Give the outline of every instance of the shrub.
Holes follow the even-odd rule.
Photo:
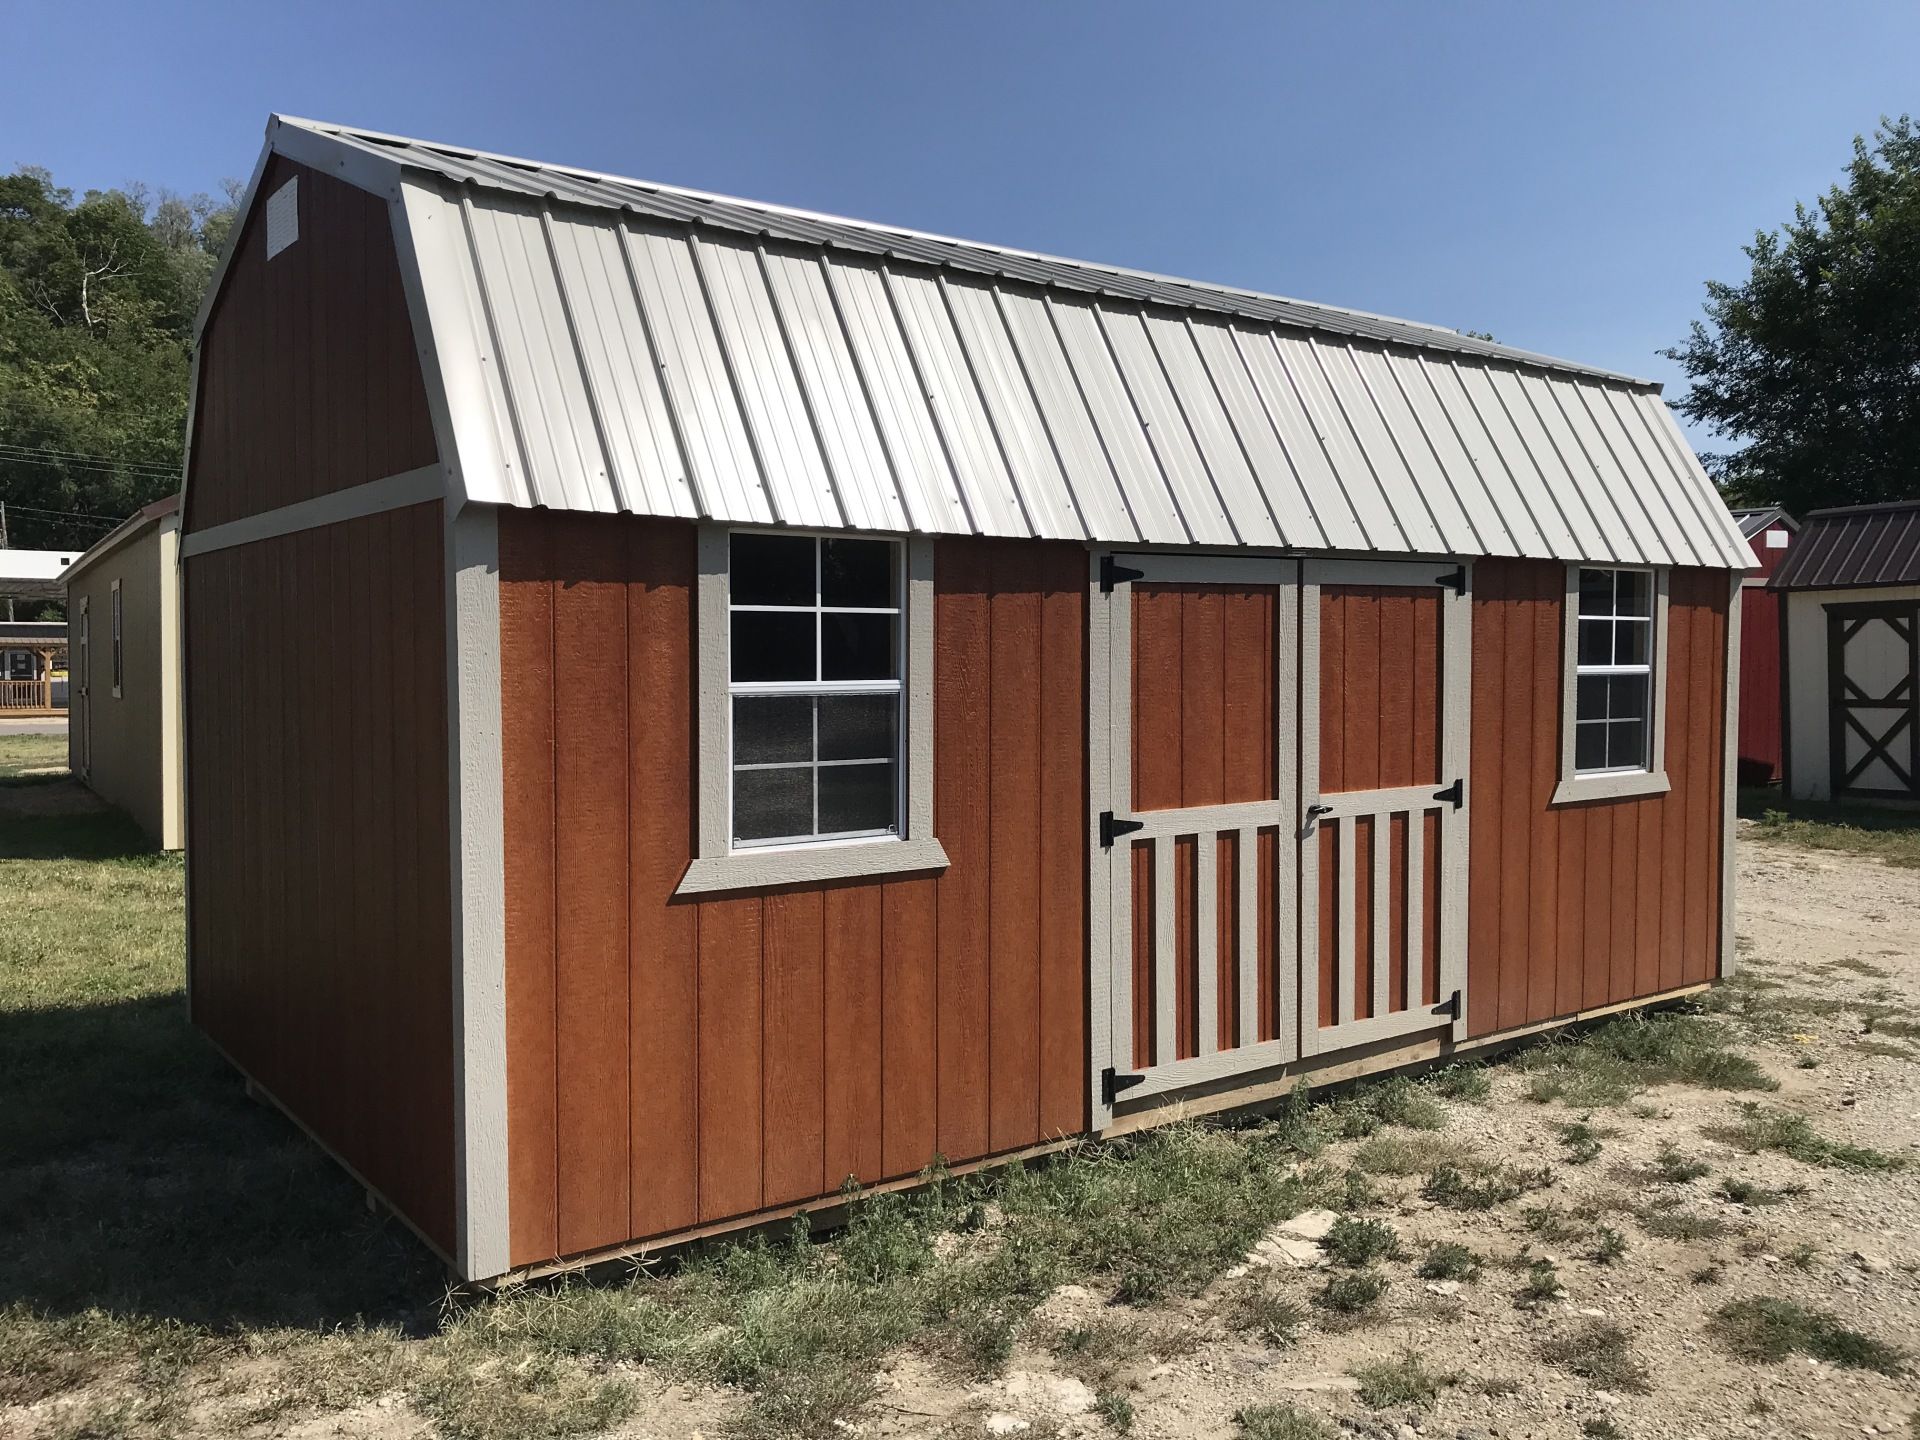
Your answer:
[[[1483,1266],[1482,1257],[1465,1245],[1457,1242],[1440,1242],[1429,1247],[1417,1270],[1417,1274],[1425,1279],[1473,1281],[1479,1279]]]
[[[1599,1386],[1624,1393],[1646,1394],[1650,1389],[1647,1369],[1631,1352],[1628,1332],[1618,1325],[1603,1321],[1589,1321],[1549,1338],[1539,1346],[1539,1355],[1548,1363]]]
[[[1335,1263],[1352,1268],[1361,1268],[1381,1259],[1395,1258],[1400,1252],[1397,1234],[1391,1226],[1383,1221],[1356,1219],[1350,1216],[1341,1216],[1334,1223],[1321,1243],[1324,1251]]]
[[[1348,1373],[1359,1382],[1358,1396],[1364,1404],[1375,1409],[1403,1406],[1426,1408],[1432,1405],[1442,1389],[1458,1384],[1461,1378],[1458,1373],[1430,1370],[1419,1353],[1409,1348],[1393,1359],[1366,1363],[1352,1367]]]
[[[1334,1313],[1351,1316],[1367,1312],[1375,1306],[1389,1288],[1389,1280],[1373,1270],[1332,1276],[1315,1299],[1316,1304]]]

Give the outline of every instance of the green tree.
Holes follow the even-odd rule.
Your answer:
[[[1686,343],[1665,353],[1684,367],[1692,386],[1676,405],[1681,413],[1740,445],[1706,462],[1733,501],[1778,504],[1797,514],[1818,507],[1911,498],[1920,494],[1920,130],[1906,116],[1882,121],[1871,142],[1857,136],[1845,180],[1776,231],[1761,231],[1745,249],[1753,270],[1740,285],[1709,281],[1705,323],[1696,320]]]
[[[233,201],[148,194],[143,188],[88,193],[77,201],[42,169],[30,166],[0,178],[0,501],[7,503],[8,541],[15,547],[77,548],[100,536],[116,520],[177,487],[184,434],[192,322],[233,218]]]

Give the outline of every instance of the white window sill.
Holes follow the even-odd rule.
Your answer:
[[[1560,781],[1549,803],[1555,805],[1663,794],[1671,790],[1670,781],[1664,771],[1632,771],[1608,774],[1577,775]]]
[[[799,846],[737,853],[725,856],[693,859],[674,892],[678,896],[811,883],[945,869],[949,863],[945,850],[935,838]]]

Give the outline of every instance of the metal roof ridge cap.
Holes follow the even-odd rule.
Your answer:
[[[388,142],[429,151],[444,151],[540,171],[548,171],[665,194],[671,194],[885,234],[927,241],[1202,291],[1218,292],[1429,331],[1456,353],[1528,363],[1550,371],[1576,371],[1661,394],[1661,382],[1491,341],[1479,342],[1496,348],[1482,351],[1457,344],[1468,337],[1439,324],[1232,285],[969,239],[772,202],[536,160],[468,147],[276,114],[276,119],[336,139]]]

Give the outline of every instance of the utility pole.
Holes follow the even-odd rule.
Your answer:
[[[0,500],[0,550],[10,548],[8,536],[5,506],[5,502]],[[14,597],[10,593],[6,598],[6,618],[10,623],[15,619],[14,602]]]

